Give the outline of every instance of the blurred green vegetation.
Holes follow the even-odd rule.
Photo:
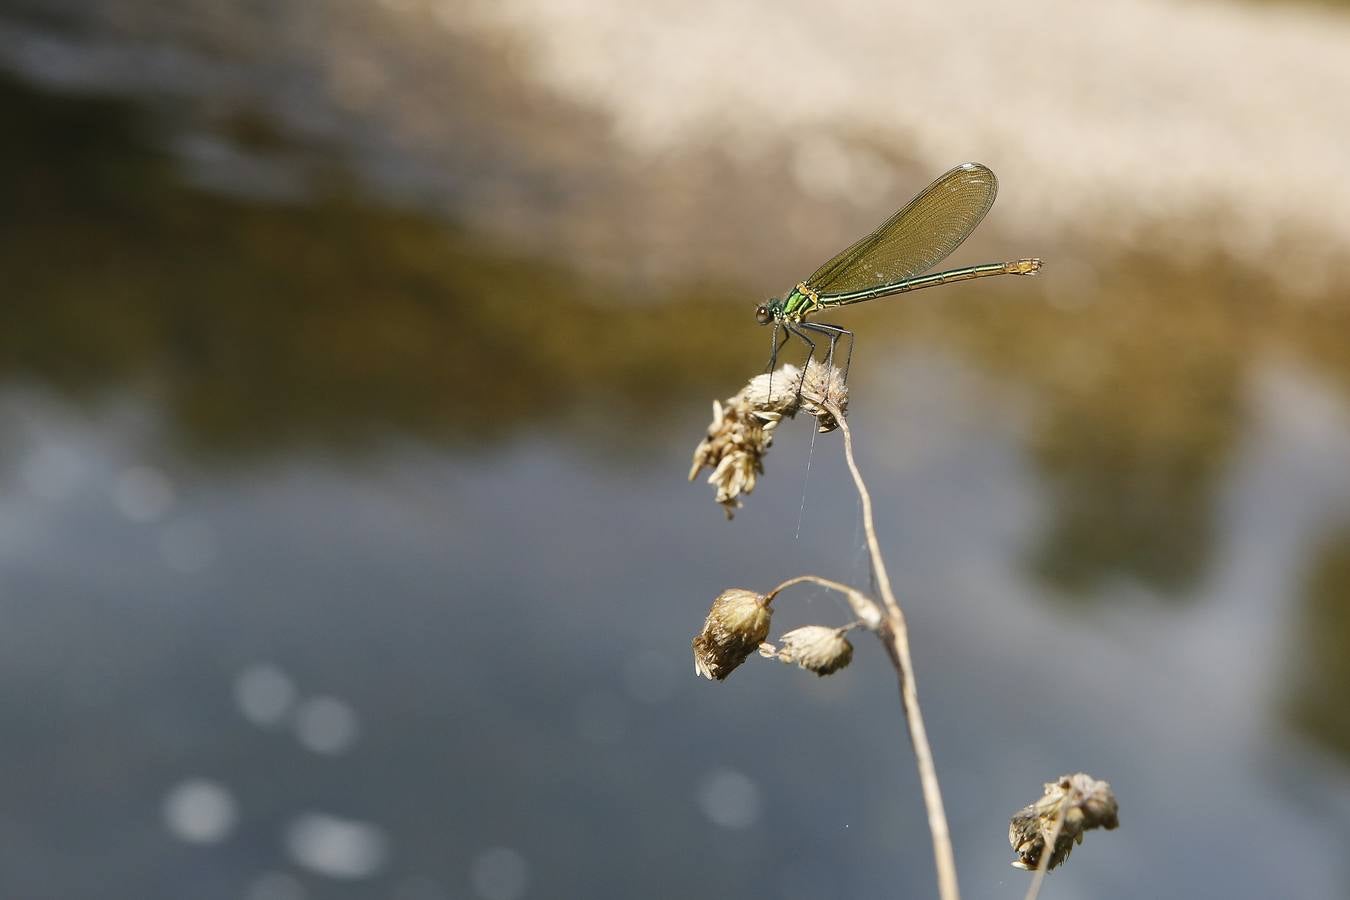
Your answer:
[[[713,286],[692,285],[676,304],[659,295],[625,303],[610,287],[552,261],[521,257],[431,217],[372,202],[334,171],[305,203],[233,197],[187,185],[174,161],[154,149],[153,123],[123,101],[55,96],[7,79],[0,84],[8,137],[0,146],[0,189],[9,200],[0,209],[0,267],[6,274],[5,304],[0,305],[0,378],[38,381],[86,403],[131,384],[160,403],[174,437],[198,454],[218,456],[315,441],[354,446],[395,432],[469,446],[549,423],[599,429],[597,442],[621,448],[649,438],[630,422],[660,415],[663,407],[725,392],[743,378],[746,358],[730,324],[749,321],[748,304]],[[268,144],[265,127],[244,122],[249,145]],[[696,338],[687,331],[689,321],[704,323]],[[575,417],[584,408],[604,415]]]
[[[1119,260],[1110,273],[1109,286],[1068,304],[984,304],[976,317],[983,325],[957,337],[988,367],[1031,387],[1035,402],[1029,447],[1054,498],[1055,515],[1032,558],[1035,570],[1074,595],[1090,590],[1102,579],[1132,576],[1168,596],[1185,590],[1206,570],[1215,536],[1214,507],[1226,462],[1236,447],[1246,417],[1243,388],[1258,332],[1244,312],[1256,290],[1246,277],[1228,268],[1202,265],[1186,273],[1151,259]]]
[[[1020,281],[1015,301],[1005,292],[972,293],[959,304],[894,304],[885,311],[911,338],[954,348],[991,376],[991,393],[1031,407],[1027,445],[1051,498],[1051,519],[1028,559],[1030,568],[1071,596],[1088,596],[1105,581],[1132,577],[1166,597],[1182,596],[1207,570],[1217,534],[1218,496],[1227,467],[1249,425],[1249,381],[1272,357],[1297,361],[1350,397],[1350,356],[1345,355],[1343,336],[1350,333],[1350,308],[1336,295],[1317,298],[1287,296],[1273,278],[1220,259],[1200,260],[1185,269],[1163,259],[1134,256],[1111,260],[1088,293],[1066,297],[1054,280],[1054,260],[1036,286]]]
[[[1049,521],[1029,552],[1028,567],[1074,602],[1087,602],[1112,579],[1134,579],[1176,603],[1208,573],[1222,528],[1220,496],[1228,467],[1249,427],[1249,382],[1271,359],[1302,366],[1350,402],[1349,305],[1334,287],[1323,297],[1294,296],[1283,290],[1278,275],[1240,268],[1223,259],[1199,260],[1186,269],[1153,257],[1116,258],[1100,275],[1100,286],[1081,297],[1054,296],[1053,263],[1039,284],[1040,302],[983,293],[965,301],[959,314],[948,304],[896,305],[887,309],[912,336],[954,347],[989,373],[996,393],[1031,402],[1028,449],[1049,494]],[[1287,644],[1295,655],[1293,693],[1287,707],[1295,727],[1330,751],[1350,759],[1350,535],[1347,527],[1310,551],[1299,629]]]
[[[1346,692],[1350,685],[1350,526],[1345,526],[1325,540],[1311,563],[1306,581],[1304,614],[1291,645],[1299,649],[1290,683],[1293,689],[1287,707],[1295,727],[1334,752],[1350,759],[1350,703],[1346,703]]]

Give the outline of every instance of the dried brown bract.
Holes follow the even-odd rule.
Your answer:
[[[702,630],[692,641],[696,674],[715,680],[723,680],[749,656],[767,637],[770,625],[771,611],[767,597],[752,591],[734,588],[723,591],[713,603]]]
[[[767,643],[760,646],[760,653],[767,658],[775,658],[785,663],[793,663],[820,676],[831,674],[848,665],[852,660],[853,646],[844,635],[848,629],[814,625],[794,629],[781,636],[779,648]]]
[[[847,389],[840,369],[811,360],[804,379],[798,367],[786,365],[773,372],[756,376],[735,395],[722,402],[714,401],[712,422],[705,437],[695,450],[689,477],[691,482],[705,466],[713,470],[707,481],[716,487],[716,499],[730,519],[741,505],[740,497],[753,491],[758,476],[764,472],[763,459],[772,443],[774,429],[784,417],[793,418],[801,409],[816,417],[819,432],[828,432],[838,427],[834,417],[821,405],[828,400],[842,410],[847,408]]]
[[[1044,784],[1044,796],[1012,816],[1009,832],[1010,843],[1018,858],[1011,865],[1033,871],[1039,866],[1046,844],[1053,839],[1054,844],[1047,868],[1052,870],[1066,860],[1075,844],[1082,844],[1084,832],[1096,828],[1113,829],[1118,827],[1118,806],[1110,785],[1083,773],[1062,776],[1057,781]]]

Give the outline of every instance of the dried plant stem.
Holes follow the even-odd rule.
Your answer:
[[[1037,900],[1043,882],[1048,871],[1050,861],[1054,856],[1055,848],[1064,823],[1066,811],[1072,808],[1079,798],[1072,796],[1066,797],[1054,819],[1050,833],[1046,838],[1045,845],[1031,883],[1025,896],[1024,900]]]
[[[905,618],[893,592],[876,535],[871,497],[855,460],[851,429],[842,411],[829,402],[822,405],[834,417],[843,433],[846,459],[861,500],[865,534],[877,583],[887,614],[878,631],[897,672],[902,702],[921,783],[933,845],[940,897],[944,900],[960,900],[953,849],[935,767],[920,709]]]
[[[876,631],[884,620],[881,610],[871,598],[857,590],[846,585],[817,576],[808,574],[789,579],[771,590],[766,596],[765,603],[770,603],[782,591],[791,586],[802,583],[813,583],[845,595],[862,625]]]
[[[848,586],[814,575],[802,575],[790,579],[777,586],[766,594],[766,602],[770,602],[781,592],[789,587],[802,583],[814,583],[820,586],[846,594],[854,592]]]

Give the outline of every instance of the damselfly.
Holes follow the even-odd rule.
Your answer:
[[[841,337],[848,338],[848,354],[844,367],[845,377],[853,348],[853,333],[838,326],[807,320],[815,313],[887,296],[954,282],[995,275],[1033,275],[1042,267],[1038,257],[965,267],[927,275],[923,274],[947,257],[972,233],[993,205],[997,192],[997,179],[992,171],[979,163],[965,163],[948,171],[880,226],[821,266],[814,274],[780,298],[773,298],[757,306],[756,317],[760,325],[774,324],[769,371],[774,368],[778,352],[791,335],[799,338],[809,347],[808,362],[816,355],[816,345],[806,332],[825,335],[830,343],[828,361],[833,362],[835,346]]]

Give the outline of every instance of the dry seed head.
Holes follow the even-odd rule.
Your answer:
[[[797,387],[801,379],[801,372],[796,366],[786,364],[777,370],[770,373],[761,374],[752,378],[739,395],[757,413],[790,414],[795,413],[797,405]]]
[[[763,472],[763,458],[772,442],[772,432],[781,416],[774,412],[767,413],[767,418],[759,415],[737,395],[723,404],[714,401],[714,417],[705,437],[694,452],[689,478],[693,480],[705,465],[713,470],[708,482],[716,487],[716,501],[723,506],[729,519],[741,505],[740,496],[753,491],[758,475]]]
[[[785,633],[780,639],[781,647],[765,644],[760,647],[761,655],[771,658],[776,658],[785,663],[795,663],[802,668],[822,676],[830,674],[848,665],[852,658],[853,647],[844,635],[847,629],[815,625],[808,625]]]
[[[1096,780],[1084,773],[1076,773],[1045,784],[1043,798],[1015,813],[1010,823],[1009,842],[1018,858],[1011,863],[1015,867],[1032,870],[1037,868],[1049,837],[1054,831],[1056,820],[1062,820],[1047,867],[1051,870],[1066,860],[1075,844],[1081,844],[1085,830],[1100,828],[1110,830],[1118,827],[1118,805],[1108,782]]]
[[[756,376],[735,395],[722,402],[713,401],[713,418],[705,437],[694,451],[689,478],[691,482],[705,466],[713,470],[708,482],[716,487],[715,498],[730,519],[741,504],[740,497],[753,491],[757,478],[764,470],[763,459],[772,443],[774,430],[784,416],[793,417],[801,408],[817,417],[818,429],[823,432],[838,427],[832,415],[820,405],[827,399],[843,411],[847,405],[847,392],[840,370],[812,360],[803,381],[800,368],[788,364],[773,372]]]
[[[770,626],[771,610],[765,597],[752,591],[741,589],[727,589],[713,603],[702,630],[692,641],[695,673],[710,679],[723,680],[749,656],[767,636]]]
[[[834,430],[839,426],[832,413],[826,410],[823,403],[831,403],[846,413],[848,405],[848,391],[842,371],[836,367],[812,360],[808,365],[805,379],[802,385],[802,409],[817,418],[817,425],[819,433],[826,433]]]

